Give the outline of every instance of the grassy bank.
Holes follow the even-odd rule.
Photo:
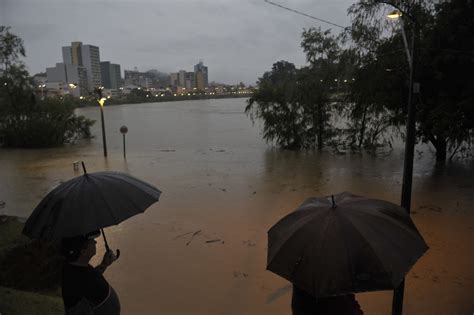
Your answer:
[[[21,219],[8,216],[0,216],[0,315],[28,314],[64,314],[63,306],[59,288],[61,260],[54,245],[30,240],[21,234],[23,224]]]
[[[43,315],[47,314],[49,315],[64,314],[63,303],[61,297],[42,294],[24,291],[3,287],[0,286],[0,314],[5,315]]]

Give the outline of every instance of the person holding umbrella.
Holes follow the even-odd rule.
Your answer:
[[[115,255],[110,249],[104,232],[104,228],[118,224],[135,215],[143,212],[160,199],[161,191],[152,185],[125,173],[110,171],[87,173],[84,162],[82,162],[84,174],[62,183],[51,191],[41,200],[27,220],[22,232],[30,238],[47,241],[56,241],[61,240],[61,251],[66,260],[63,272],[63,298],[67,314],[108,314],[113,315],[120,314],[120,303],[115,292],[105,279],[102,274],[120,255],[118,248]],[[95,238],[102,234],[106,251],[101,263],[95,268],[88,263],[96,253],[96,243]]]
[[[117,295],[115,291],[106,280],[103,275],[104,271],[117,259],[114,253],[110,250],[106,251],[101,263],[94,268],[89,263],[92,257],[96,255],[96,237],[100,236],[100,232],[96,231],[87,234],[73,237],[64,238],[61,242],[61,253],[66,258],[63,266],[62,283],[62,295],[66,314],[108,314],[113,315],[120,314],[120,303]]]
[[[294,211],[284,217],[271,227],[268,234],[267,269],[291,282],[293,286],[292,310],[294,315],[311,314],[323,314],[358,315],[362,313],[353,293],[386,290],[392,290],[397,287],[414,264],[429,248],[408,214],[403,208],[384,200],[372,199],[345,192],[336,195],[308,199]]]
[[[357,301],[354,294],[339,295],[335,296],[320,298],[316,298],[293,284],[291,307],[293,315],[362,315],[364,314],[360,307],[359,303]]]

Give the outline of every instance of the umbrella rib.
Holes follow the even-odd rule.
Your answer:
[[[375,213],[373,212],[365,212],[365,214],[375,219],[389,222],[394,225],[398,227],[401,230],[413,237],[423,239],[417,228],[410,222],[401,222],[398,220],[385,213],[379,211]],[[360,217],[361,216],[355,213],[354,215],[358,217]]]
[[[113,218],[115,223],[117,220],[117,219],[113,212],[110,210],[110,206],[106,199],[103,195],[103,193],[99,186],[97,185],[95,181],[91,180],[92,184],[97,187],[97,189],[99,193],[99,195],[104,202],[107,206],[107,211]]]
[[[401,229],[405,232],[410,234],[414,236],[421,237],[421,235],[414,224],[411,222],[407,222],[398,220],[387,213],[381,211],[382,209],[380,210],[375,211],[377,212],[371,211],[363,211],[364,215],[367,215],[371,217],[379,219],[384,221],[388,221],[395,225]],[[353,212],[355,216],[357,212]]]
[[[295,230],[287,237],[285,241],[282,241],[280,246],[278,250],[279,250],[288,242],[300,232],[303,230],[303,226],[310,223],[315,219],[323,215],[321,210],[321,212],[318,213],[305,220],[307,222],[302,223],[302,224],[299,228]],[[269,266],[275,257],[275,256],[269,261],[267,261],[267,265]],[[290,214],[290,215],[294,213],[294,212]],[[280,220],[279,224],[281,222]]]
[[[385,266],[380,259],[377,252],[374,248],[371,243],[367,241],[366,237],[351,223],[351,221],[346,218],[342,216],[339,216],[341,220],[347,222],[345,223],[352,227],[354,232],[358,234],[362,240],[366,243],[372,252],[382,270],[386,273],[387,273]],[[347,239],[344,235],[344,242],[347,248],[349,248],[347,243]]]

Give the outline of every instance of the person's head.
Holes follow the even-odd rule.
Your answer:
[[[96,253],[96,243],[95,238],[100,235],[98,230],[85,235],[63,238],[61,244],[61,252],[62,254],[68,262],[73,262],[82,261],[88,262]]]

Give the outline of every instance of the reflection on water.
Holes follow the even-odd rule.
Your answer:
[[[285,281],[265,271],[266,230],[282,216],[298,206],[306,197],[325,195],[346,191],[399,203],[403,161],[403,151],[397,148],[390,155],[377,157],[365,154],[335,154],[315,151],[301,152],[282,151],[265,144],[261,138],[259,125],[253,125],[243,112],[245,105],[243,98],[113,106],[104,108],[109,158],[103,158],[98,107],[78,109],[78,113],[98,121],[92,130],[95,138],[62,148],[39,150],[0,150],[0,199],[6,202],[3,213],[27,217],[42,197],[54,186],[82,172],[73,170],[72,162],[84,160],[89,172],[104,170],[124,171],[155,184],[163,192],[162,199],[145,213],[109,230],[110,243],[120,247],[122,256],[115,266],[108,271],[108,276],[119,294],[126,314],[153,314],[156,309],[167,314],[183,313],[190,314],[288,314],[288,296]],[[457,162],[437,169],[427,146],[419,146],[414,170],[413,201],[414,218],[433,250],[420,265],[423,269],[437,270],[438,258],[450,266],[452,258],[435,255],[436,241],[452,234],[463,240],[472,233],[468,226],[454,226],[467,220],[450,221],[460,234],[445,231],[447,235],[439,238],[437,225],[462,215],[472,218],[474,164]],[[122,157],[122,136],[118,129],[123,125],[127,125],[127,161]],[[428,280],[410,290],[426,290],[435,296],[439,289]],[[365,304],[366,309],[383,313],[389,303],[384,295],[382,304]],[[472,291],[473,280],[460,280],[464,286],[459,292]],[[468,272],[473,262],[468,256],[465,265],[458,266],[459,272]],[[469,238],[457,247],[468,246]],[[454,289],[449,294],[463,295]],[[437,217],[441,215],[448,215],[442,221]]]

